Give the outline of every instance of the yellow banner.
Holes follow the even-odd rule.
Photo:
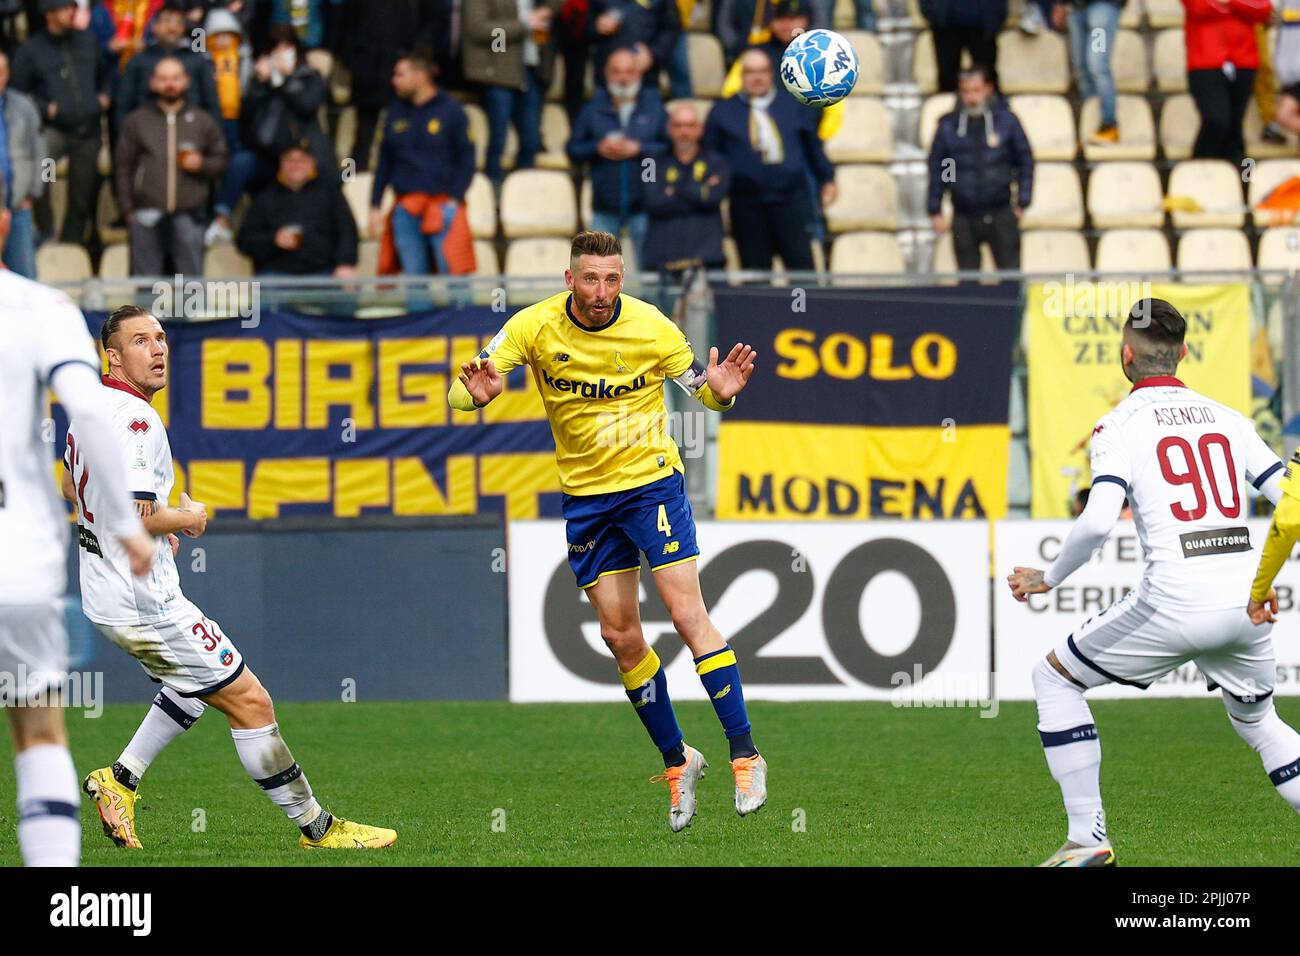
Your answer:
[[[1177,376],[1190,387],[1247,415],[1251,412],[1250,377],[1250,287],[1244,284],[1204,285],[1152,284],[1133,282],[1100,283],[1067,281],[1036,284],[1028,288],[1025,320],[1028,333],[1028,417],[1032,480],[1032,516],[1036,518],[1068,518],[1076,491],[1091,484],[1088,445],[1094,423],[1123,399],[1131,388],[1120,367],[1121,332],[1132,303],[1143,296],[1169,300],[1186,317],[1188,354],[1179,367]]]
[[[1006,424],[961,425],[954,422],[936,427],[883,427],[752,422],[733,422],[719,430],[719,484],[716,514],[719,519],[970,518],[999,518],[1005,515],[1009,434]]]

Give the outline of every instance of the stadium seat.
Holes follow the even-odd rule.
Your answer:
[[[318,48],[308,50],[305,55],[306,63],[315,69],[328,83],[332,76],[334,68],[334,55],[327,50]]]
[[[851,29],[843,32],[844,37],[849,41],[858,57],[859,63],[859,71],[858,78],[851,95],[881,95],[885,88],[885,69],[883,49],[879,40],[874,34],[868,31]]]
[[[1265,230],[1262,234],[1259,241],[1257,266],[1259,270],[1276,270],[1288,272],[1300,272],[1300,227],[1276,227]]]
[[[1272,225],[1289,225],[1290,221],[1287,216],[1266,210],[1259,210],[1255,208],[1271,191],[1283,182],[1293,177],[1300,177],[1300,158],[1296,159],[1278,159],[1262,160],[1255,164],[1247,184],[1247,203],[1251,207],[1254,224],[1258,227],[1262,228]]]
[[[1131,29],[1121,29],[1116,32],[1111,60],[1113,76],[1118,91],[1122,93],[1145,93],[1151,85],[1151,79],[1146,42],[1139,33]]]
[[[833,22],[833,28],[838,31],[853,29],[856,25],[856,8],[854,0],[835,0],[832,18]]]
[[[1199,113],[1192,97],[1186,93],[1179,93],[1168,96],[1162,105],[1159,124],[1159,134],[1161,149],[1167,160],[1176,161],[1190,158],[1200,123]]]
[[[887,162],[892,158],[894,146],[889,118],[883,100],[876,97],[850,97],[844,101],[842,122],[835,136],[825,143],[827,157],[835,164],[867,162]]]
[[[204,275],[211,278],[244,278],[253,276],[252,261],[246,257],[231,243],[216,243],[205,250],[203,263]]]
[[[554,235],[568,237],[577,231],[577,203],[571,178],[565,173],[547,170],[518,170],[507,175],[502,186],[500,209],[501,224],[506,238]]]
[[[1102,234],[1097,247],[1095,267],[1098,272],[1165,272],[1171,269],[1171,259],[1168,243],[1163,232],[1158,229],[1112,229]]]
[[[1262,137],[1264,126],[1257,99],[1252,98],[1247,108],[1244,120],[1243,129],[1246,151],[1246,155],[1257,160],[1276,159],[1295,157],[1300,151],[1295,134],[1290,132],[1284,132],[1286,143],[1272,143],[1265,141]]]
[[[127,242],[129,237],[125,223],[117,226],[112,225],[119,215],[117,204],[110,183],[105,183],[100,191],[97,203],[96,216],[96,223],[101,239],[104,243]]]
[[[559,104],[545,103],[542,108],[541,135],[543,150],[536,158],[536,167],[544,169],[569,170],[570,163],[566,150],[567,143],[570,137],[570,126],[567,113]]]
[[[1125,30],[1139,30],[1142,21],[1143,5],[1141,0],[1131,0],[1124,4],[1118,25]]]
[[[1176,262],[1177,269],[1184,272],[1203,274],[1224,270],[1236,272],[1249,271],[1253,266],[1249,242],[1245,233],[1242,229],[1209,228],[1205,229],[1191,229],[1181,235],[1178,244]]]
[[[47,283],[78,282],[92,277],[91,261],[86,251],[81,245],[49,241],[44,243],[37,249],[36,258],[37,279]]]
[[[905,261],[897,239],[892,233],[867,231],[856,231],[843,234],[835,238],[831,248],[829,271],[834,274],[899,275],[906,272]]]
[[[380,244],[378,240],[364,240],[358,243],[358,254],[357,269],[359,277],[374,277],[377,273],[377,268]]]
[[[952,93],[939,93],[928,97],[922,105],[918,127],[918,140],[922,151],[928,154],[940,119],[955,108],[956,102],[956,95]]]
[[[934,94],[938,87],[938,73],[931,31],[927,29],[917,34],[914,47],[913,66],[913,78],[922,94]],[[962,68],[970,66],[971,62],[968,51],[963,51]],[[1004,92],[1012,92],[1004,88]]]
[[[836,170],[837,200],[825,208],[827,228],[832,234],[860,230],[894,230],[898,228],[898,208],[896,184],[892,175],[882,167],[866,165],[845,165]]]
[[[935,243],[931,268],[931,272],[937,275],[944,275],[954,273],[958,271],[951,231],[939,235]],[[980,271],[986,273],[997,271],[989,245],[982,245]]]
[[[114,242],[105,246],[101,257],[98,276],[102,279],[118,279],[127,278],[130,274],[130,255],[129,244],[122,242]]]
[[[1156,86],[1160,92],[1170,93],[1185,92],[1187,88],[1186,49],[1183,30],[1179,28],[1161,30],[1155,37],[1153,55]]]
[[[570,246],[569,240],[556,238],[526,238],[512,241],[507,248],[503,274],[513,277],[560,277],[568,265]]]
[[[1084,224],[1084,210],[1083,195],[1077,171],[1070,163],[1040,163],[1035,166],[1033,194],[1030,205],[1025,211],[1020,223],[1022,229],[1081,229]]]
[[[579,195],[579,208],[580,226],[584,229],[589,229],[593,220],[593,188],[589,177],[584,177],[581,183]],[[724,223],[729,233],[729,219],[725,213],[726,201],[724,198],[723,202],[724,216]]]
[[[716,36],[708,33],[690,33],[686,35],[691,84],[692,89],[697,97],[720,98],[726,73],[722,44]]]
[[[1030,38],[1018,30],[1005,30],[998,37],[998,75],[1001,91],[1005,94],[1036,92],[1067,93],[1071,82],[1067,46],[1061,35],[1051,31],[1044,31]]]
[[[476,263],[475,276],[496,276],[501,275],[496,248],[492,242],[484,239],[476,239],[473,244]]]
[[[1078,145],[1073,114],[1068,100],[1063,96],[1056,94],[1019,94],[1008,98],[1009,106],[1020,122],[1030,143],[1036,162],[1073,161],[1077,155]]]
[[[1120,136],[1119,142],[1114,144],[1092,144],[1087,139],[1100,127],[1100,102],[1096,97],[1090,98],[1083,104],[1079,122],[1079,137],[1082,142],[1085,160],[1091,162],[1115,160],[1142,160],[1151,161],[1156,158],[1156,135],[1151,109],[1145,97],[1132,94],[1118,94],[1116,104],[1116,114]]]
[[[475,173],[465,197],[471,232],[474,238],[490,240],[496,237],[497,226],[497,217],[495,197],[491,182],[484,173]]]
[[[1118,161],[1096,165],[1090,173],[1087,188],[1087,207],[1094,228],[1101,229],[1120,227],[1160,227],[1164,219],[1160,180],[1155,168],[1151,163]]]
[[[1216,226],[1240,228],[1243,222],[1243,204],[1242,183],[1239,170],[1225,160],[1187,160],[1176,163],[1170,174],[1167,192],[1168,197],[1190,197],[1200,205],[1202,212],[1173,211],[1170,216],[1175,229],[1185,229]]]
[[[1073,230],[1039,230],[1021,234],[1021,270],[1031,274],[1062,274],[1068,272],[1085,272],[1091,269],[1087,240],[1081,232]]]
[[[462,104],[468,119],[468,134],[475,150],[475,168],[482,171],[485,167],[489,135],[488,121],[484,110],[475,103]],[[507,126],[506,140],[502,152],[502,167],[507,170],[512,169],[518,150],[518,135],[513,122]]]
[[[344,196],[354,216],[360,240],[379,237],[369,235],[369,219],[373,174],[369,172],[359,172],[343,182],[342,187]],[[396,200],[394,191],[390,188],[385,190],[381,202],[381,210],[386,216]]]
[[[348,106],[340,109],[334,134],[335,157],[340,162],[349,156],[354,144],[356,129],[356,107]]]
[[[1182,27],[1184,20],[1184,8],[1181,0],[1143,0],[1148,26],[1154,29],[1159,29],[1171,27]]]

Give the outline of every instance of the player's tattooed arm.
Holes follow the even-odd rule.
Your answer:
[[[1013,595],[1017,601],[1026,602],[1030,594],[1044,593],[1050,590],[1051,586],[1046,583],[1044,570],[1017,566],[1007,580]]]

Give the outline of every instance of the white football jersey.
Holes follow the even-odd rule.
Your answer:
[[[94,623],[131,626],[155,623],[163,619],[175,603],[183,599],[173,553],[165,536],[157,539],[157,559],[150,573],[141,579],[133,576],[124,550],[114,536],[105,533],[95,520],[104,505],[103,493],[77,447],[77,421],[70,424],[64,461],[71,474],[77,498],[82,604],[85,615]],[[137,501],[153,501],[166,508],[175,481],[169,442],[161,418],[143,394],[123,382],[104,376],[103,401],[111,407],[113,433],[124,451],[129,491]]]
[[[1140,382],[1114,409],[1098,421],[1091,438],[1091,465],[1094,485],[1111,480],[1126,488],[1146,563],[1138,594],[1154,606],[1169,610],[1208,610],[1244,607],[1256,571],[1258,555],[1253,551],[1246,525],[1249,507],[1247,480],[1257,488],[1284,466],[1256,432],[1252,422],[1235,410],[1191,390],[1174,377],[1154,377]]]
[[[52,423],[47,424],[47,387],[55,368],[68,363],[85,363],[98,373],[99,358],[81,312],[65,294],[4,270],[0,272],[0,605],[44,604],[65,594],[68,517],[56,484]]]

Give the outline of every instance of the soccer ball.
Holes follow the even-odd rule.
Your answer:
[[[848,40],[840,34],[826,29],[815,29],[797,35],[786,48],[780,63],[780,75],[785,86],[794,97],[806,105],[824,107],[838,102],[849,95],[857,80],[859,67],[856,54]]]

